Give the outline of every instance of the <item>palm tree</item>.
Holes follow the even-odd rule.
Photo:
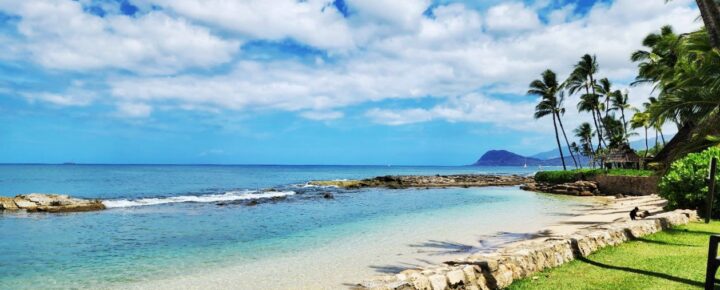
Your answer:
[[[576,137],[580,139],[581,145],[583,147],[583,151],[585,156],[589,157],[591,165],[594,167],[594,159],[595,153],[593,150],[592,139],[595,133],[594,133],[590,124],[586,122],[584,122],[577,128],[573,131]]]
[[[555,112],[557,116],[557,119],[561,129],[561,131],[565,140],[566,144],[569,148],[571,144],[570,144],[566,134],[566,132],[563,125],[561,115],[564,115],[565,111],[565,109],[562,104],[563,104],[564,98],[564,91],[560,91],[558,94],[557,101],[557,108]],[[574,164],[577,169],[578,165],[578,162],[576,158],[575,159],[575,154],[571,151],[570,150],[570,154]]]
[[[600,79],[598,84],[596,87],[598,94],[599,95],[604,97],[604,105],[603,103],[605,113],[605,117],[608,116],[610,109],[610,101],[614,92],[612,89],[612,83],[606,78],[602,78],[604,79]]]
[[[572,142],[569,147],[570,151],[579,156],[582,154],[580,148],[576,142]],[[583,163],[579,162],[575,165],[578,166],[579,164],[579,168],[582,169],[582,164]]]
[[[650,126],[650,117],[649,113],[640,111],[636,109],[636,112],[631,119],[630,123],[632,128],[635,129],[640,128],[644,128],[645,134],[645,142],[646,148],[645,152],[644,157],[647,158],[647,154],[649,150],[648,141],[648,129]]]
[[[560,143],[559,134],[557,126],[557,121],[558,101],[557,96],[560,89],[554,72],[550,70],[547,70],[542,73],[542,80],[538,79],[531,82],[529,86],[528,94],[540,97],[540,101],[536,106],[534,116],[535,119],[539,119],[551,115],[552,117],[555,133],[556,140],[563,167],[563,170],[567,170],[564,158],[562,147]]]
[[[575,66],[573,71],[565,84],[571,95],[583,89],[585,90],[585,94],[580,98],[589,101],[595,100],[595,103],[590,103],[586,106],[588,110],[593,116],[598,137],[598,151],[604,142],[602,138],[602,127],[601,121],[602,117],[600,113],[600,107],[597,94],[595,90],[597,85],[594,77],[598,69],[598,64],[595,56],[585,54]],[[577,107],[581,107],[579,103]]]
[[[629,141],[627,138],[628,134],[627,129],[628,124],[626,120],[625,113],[624,113],[626,109],[630,109],[631,107],[629,103],[629,98],[628,89],[621,93],[619,90],[614,92],[611,98],[611,102],[612,104],[611,109],[616,111],[620,111],[621,115],[621,119],[623,124],[623,133],[626,137],[626,142],[629,143]]]

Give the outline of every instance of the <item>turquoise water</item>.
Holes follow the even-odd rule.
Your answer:
[[[437,174],[470,173],[531,174],[533,169],[501,167],[384,167],[362,166],[165,166],[61,165],[0,165],[0,195],[7,196],[32,192],[54,192],[89,198],[103,198],[112,208],[101,212],[57,214],[31,213],[3,213],[0,217],[0,281],[3,288],[36,288],[38,279],[42,279],[43,288],[99,288],[148,281],[204,270],[260,261],[277,256],[290,255],[350,237],[364,231],[369,232],[407,221],[420,222],[425,218],[451,218],[448,214],[484,211],[498,220],[487,221],[487,226],[516,218],[523,220],[546,217],[564,209],[570,202],[524,192],[511,188],[404,190],[373,189],[349,191],[306,186],[309,180],[349,179],[391,174]],[[261,190],[273,188],[272,196],[284,196],[284,199],[247,206],[247,201],[269,193]],[[332,191],[336,199],[328,200],[321,198],[325,191]]]

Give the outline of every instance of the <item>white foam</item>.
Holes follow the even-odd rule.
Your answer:
[[[255,191],[230,191],[223,194],[216,194],[193,196],[181,196],[158,198],[147,198],[132,200],[123,199],[121,200],[104,200],[103,203],[107,208],[116,208],[142,206],[155,205],[173,203],[193,202],[204,203],[223,201],[250,200],[257,199],[279,197],[294,195],[296,193],[292,191],[277,191],[261,192],[259,193]]]

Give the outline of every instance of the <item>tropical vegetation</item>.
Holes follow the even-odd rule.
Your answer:
[[[687,209],[702,209],[706,204],[709,186],[707,179],[709,175],[709,168],[710,160],[714,157],[720,159],[720,147],[713,147],[699,153],[692,153],[683,158],[673,162],[668,171],[662,178],[659,184],[659,194],[668,200],[667,208],[672,209],[680,208]],[[720,197],[714,200],[712,218],[720,218]],[[720,173],[716,177],[716,183],[720,183]],[[699,210],[698,213],[704,216],[705,210]]]
[[[582,55],[565,81],[559,83],[556,73],[548,69],[542,73],[542,78],[531,82],[528,93],[539,98],[535,113],[536,118],[551,117],[555,128],[555,138],[565,171],[566,169],[563,146],[568,148],[575,167],[580,169],[583,155],[591,168],[601,165],[604,156],[610,149],[628,146],[630,137],[640,132],[645,141],[645,148],[641,155],[647,162],[651,159],[666,170],[668,165],[689,153],[701,151],[720,142],[720,4],[713,0],[697,0],[705,27],[694,32],[678,34],[669,26],[661,27],[658,32],[650,34],[641,41],[644,48],[633,53],[629,59],[638,64],[638,74],[631,86],[646,84],[652,86],[654,96],[644,96],[648,99],[639,107],[631,107],[629,91],[616,88],[610,79],[601,76],[601,68],[596,56],[589,54]],[[577,111],[589,115],[588,120],[572,131],[576,140],[569,140],[561,120],[566,110],[563,104],[566,97],[578,96]],[[676,136],[668,142],[662,129],[665,124],[674,124],[678,129]],[[565,142],[562,146],[560,133]]]

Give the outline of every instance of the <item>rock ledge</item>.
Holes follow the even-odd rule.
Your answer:
[[[105,205],[99,200],[89,200],[69,197],[68,195],[32,193],[30,194],[18,195],[15,197],[0,197],[0,210],[11,211],[24,210],[34,212],[71,212],[92,211],[105,209]]]

